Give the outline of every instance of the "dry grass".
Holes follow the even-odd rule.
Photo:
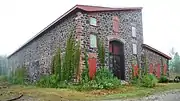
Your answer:
[[[37,100],[44,101],[56,101],[79,100],[94,100],[111,99],[115,99],[137,97],[145,96],[157,92],[174,89],[180,89],[180,84],[172,83],[170,84],[158,84],[157,87],[153,88],[147,88],[131,86],[123,86],[117,89],[113,90],[100,90],[86,91],[80,92],[75,90],[65,89],[46,88],[40,88],[32,86],[26,86],[14,85],[7,88],[4,88],[0,89],[0,100],[2,100],[10,98],[14,96],[18,96],[20,93],[24,94],[24,98],[33,98]]]

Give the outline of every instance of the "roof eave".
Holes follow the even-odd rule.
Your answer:
[[[18,49],[8,56],[8,58],[9,58],[24,47],[29,43],[33,41],[33,40],[39,36],[45,31],[51,27],[53,25],[63,18],[70,13],[76,9],[77,9],[77,8],[87,12],[93,12],[93,11],[90,11],[80,8],[78,7],[81,5],[76,5],[73,7],[65,13],[50,24],[38,33],[24,44],[18,48]],[[135,10],[142,9],[142,7],[131,7],[127,8],[123,8],[119,9],[121,8],[114,10],[116,9],[112,10],[108,10],[110,11],[114,11],[118,10],[116,11],[120,10],[118,11],[129,10]],[[94,11],[94,12],[96,12],[98,11]],[[101,11],[103,11],[102,9]]]
[[[160,55],[164,57],[169,60],[173,59],[172,58],[164,53],[159,51],[159,50],[156,49],[146,44],[142,44],[142,47],[154,52],[155,52]]]
[[[40,35],[49,28],[56,23],[61,19],[63,18],[71,12],[77,8],[77,6],[75,6],[69,10],[61,16],[54,21],[46,27],[43,29],[29,40],[24,44],[21,46],[14,52],[7,57],[8,58],[9,58],[14,54],[20,50],[22,48],[32,41],[37,37]]]

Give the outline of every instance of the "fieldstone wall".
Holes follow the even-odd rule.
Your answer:
[[[52,58],[56,51],[58,47],[60,47],[62,52],[65,50],[66,41],[67,37],[72,29],[75,29],[76,24],[75,21],[76,14],[73,15],[67,18],[62,21],[57,23],[57,25],[50,29],[44,32],[43,35],[35,39],[27,45],[14,54],[10,57],[9,58],[9,65],[11,69],[11,70],[15,70],[15,68],[19,67],[24,65],[26,67],[30,81],[34,81],[38,79],[41,75],[51,73],[51,68],[50,70]]]
[[[83,29],[83,36],[85,36],[83,42],[85,49],[88,49],[88,52],[91,53],[97,53],[97,48],[91,48],[90,45],[90,34],[94,34],[97,35],[98,38],[104,41],[105,45],[106,57],[106,66],[109,67],[109,42],[112,40],[117,40],[124,43],[124,47],[125,65],[125,80],[129,80],[129,74],[131,73],[132,67],[131,65],[134,58],[141,58],[142,49],[141,45],[143,44],[143,36],[142,19],[142,15],[141,10],[135,10],[131,11],[123,11],[105,12],[87,13],[83,13],[82,21]],[[116,16],[119,18],[119,31],[118,33],[114,33],[113,30],[113,17]],[[92,17],[93,17],[97,19],[97,26],[93,26],[89,24],[89,18]],[[132,45],[133,43],[137,45],[137,57],[134,55],[133,54],[132,49]],[[132,35],[132,27],[133,25],[136,29],[136,38],[133,38]]]
[[[156,54],[156,53],[149,50],[145,48],[143,48],[143,51],[144,55],[147,59],[147,63],[150,68],[151,65],[155,74],[157,71],[158,65],[160,65],[160,73],[161,75],[164,71],[164,66],[167,66],[167,72],[166,70],[168,76],[168,59],[158,54]],[[147,69],[150,70],[150,69],[151,68]]]
[[[58,23],[57,25],[50,29],[44,32],[44,34],[40,37],[35,39],[27,45],[13,55],[9,58],[9,65],[11,69],[12,70],[13,70],[19,66],[25,65],[26,69],[27,69],[30,81],[34,81],[38,79],[42,74],[47,74],[51,73],[51,69],[50,69],[52,57],[56,51],[56,50],[59,46],[63,52],[65,49],[65,44],[68,34],[70,31],[70,29],[75,28],[74,32],[79,35],[77,35],[78,40],[81,40],[81,48],[83,49],[87,49],[88,54],[89,53],[93,53],[97,54],[97,48],[91,48],[90,45],[90,34],[92,33],[97,35],[97,37],[104,41],[105,45],[106,57],[106,65],[108,68],[109,64],[109,42],[112,40],[117,40],[124,43],[125,68],[125,76],[126,80],[129,80],[129,74],[132,67],[131,66],[132,60],[133,60],[135,56],[136,58],[140,59],[141,57],[142,49],[141,45],[143,41],[142,15],[141,10],[134,10],[130,11],[122,11],[100,12],[89,13],[85,12],[77,12],[79,13],[73,15]],[[119,32],[115,33],[113,31],[113,22],[112,20],[115,15],[119,18]],[[96,18],[97,18],[97,26],[91,26],[89,23],[89,18],[92,16]],[[136,56],[132,54],[132,45],[133,43],[137,45],[137,57]],[[136,27],[136,38],[132,38],[132,26]]]

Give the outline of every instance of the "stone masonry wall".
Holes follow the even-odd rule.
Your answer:
[[[168,75],[168,59],[162,56],[151,51],[147,49],[143,48],[144,55],[146,56],[148,65],[150,67],[150,65],[152,65],[155,72],[156,71],[157,73],[157,66],[160,65],[160,73],[163,73],[164,65],[166,65],[167,67],[167,73]],[[150,70],[150,68],[148,69]]]
[[[85,48],[89,50],[87,51],[90,53],[97,53],[97,48],[91,48],[90,45],[90,34],[94,34],[97,35],[98,38],[104,41],[105,45],[106,57],[106,65],[108,68],[109,64],[109,42],[112,40],[116,40],[120,41],[124,43],[124,47],[125,65],[125,80],[128,80],[129,78],[129,73],[132,67],[131,64],[133,58],[135,57],[132,52],[132,45],[134,42],[137,46],[137,57],[140,59],[141,54],[142,50],[141,44],[143,43],[143,36],[142,19],[142,15],[141,10],[135,10],[131,11],[122,11],[106,12],[88,13],[83,13],[83,19],[82,17],[83,27],[83,36],[85,36],[83,42]],[[112,20],[114,16],[118,16],[119,20],[119,32],[116,34],[113,33],[113,20]],[[89,24],[89,17],[92,16],[96,18],[97,20],[97,26],[93,26]],[[132,37],[132,26],[136,27],[136,31],[137,37],[135,38]]]
[[[39,78],[42,74],[47,74],[51,73],[51,69],[50,69],[52,58],[52,57],[55,53],[58,47],[60,47],[63,52],[65,49],[66,39],[71,29],[75,28],[75,19],[76,15],[74,13],[74,15],[67,18],[59,23],[58,24],[58,25],[54,27],[50,30],[46,31],[45,32],[42,36],[36,39],[31,42],[26,46],[19,51],[17,52],[9,58],[9,65],[12,71],[13,70],[20,66],[25,65],[26,68],[28,72],[28,75],[30,79],[30,81],[34,81]]]
[[[141,44],[143,43],[143,38],[142,19],[142,15],[141,10],[133,10],[131,11],[121,11],[101,12],[97,12],[91,13],[83,12],[79,13],[80,17],[78,19],[78,26],[80,25],[80,36],[81,44],[83,49],[88,49],[88,53],[97,53],[97,48],[91,48],[90,45],[90,34],[92,33],[97,35],[97,37],[103,40],[105,44],[106,58],[106,65],[108,68],[109,64],[109,42],[112,40],[116,40],[120,41],[124,43],[125,68],[125,77],[127,81],[129,78],[129,73],[131,69],[131,65],[132,59],[136,56],[132,55],[132,43],[137,44],[137,57],[140,59],[141,54],[142,50]],[[77,23],[75,22],[76,14],[75,14],[70,17],[66,19],[50,30],[46,31],[42,36],[36,39],[31,42],[26,46],[19,51],[17,52],[9,58],[9,66],[10,64],[12,70],[19,66],[25,65],[26,69],[28,70],[28,74],[31,81],[34,81],[40,77],[40,75],[45,74],[49,74],[51,69],[50,68],[52,56],[53,56],[57,48],[60,46],[62,51],[64,51],[66,38],[71,28],[75,28]],[[113,32],[112,22],[113,16],[118,16],[119,20],[119,31],[116,35]],[[91,26],[89,23],[89,16],[93,16],[97,18],[98,26]],[[136,31],[137,37],[135,38],[132,37],[132,26],[136,27]]]

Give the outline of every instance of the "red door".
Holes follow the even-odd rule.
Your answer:
[[[96,69],[96,58],[89,58],[88,63],[89,61],[89,75],[90,79],[93,79],[94,75],[95,77]]]
[[[161,74],[160,71],[161,73],[160,68],[160,64],[158,64],[157,67],[157,76],[159,79]]]

